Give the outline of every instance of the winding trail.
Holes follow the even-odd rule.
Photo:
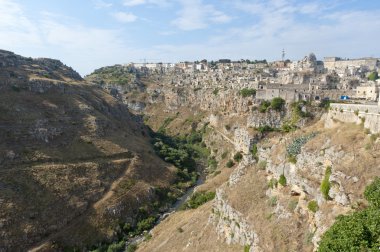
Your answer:
[[[84,212],[79,216],[72,220],[72,221],[62,228],[61,228],[59,232],[55,233],[52,234],[42,241],[28,249],[29,252],[36,252],[48,247],[53,239],[57,237],[62,233],[73,227],[78,223],[80,222],[83,217],[87,215],[90,211],[98,209],[109,199],[114,195],[114,191],[126,175],[129,170],[128,168],[132,166],[137,162],[138,158],[137,156],[136,156],[131,159],[131,161],[126,167],[122,175],[112,183],[107,192],[97,201]],[[129,192],[129,190],[125,192]],[[119,159],[122,160],[124,159]]]

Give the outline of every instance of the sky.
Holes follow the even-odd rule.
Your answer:
[[[280,60],[283,48],[286,53],[286,58],[293,60],[300,59],[314,51],[318,59],[328,56],[337,56],[345,58],[371,57],[380,57],[380,0],[153,0],[0,0],[0,49],[8,50],[27,57],[45,57],[58,59],[77,70],[81,75],[85,75],[102,66],[135,62],[172,62],[202,60],[214,60],[228,58],[233,60],[246,59],[255,59]]]

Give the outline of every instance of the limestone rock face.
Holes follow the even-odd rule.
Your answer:
[[[219,238],[226,242],[228,244],[239,244],[243,246],[250,246],[250,252],[261,251],[258,245],[259,239],[256,233],[252,229],[248,223],[244,218],[242,214],[229,205],[228,201],[224,199],[223,189],[219,189],[216,191],[216,195],[213,207],[213,213],[210,217],[209,221],[215,225]]]

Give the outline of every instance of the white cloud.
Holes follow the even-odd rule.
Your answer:
[[[164,6],[168,6],[170,4],[170,0],[123,0],[123,5],[126,6],[135,6],[147,4],[155,5],[163,7]]]
[[[148,1],[144,0],[124,0],[123,3],[126,6],[133,6],[145,4]]]
[[[21,6],[12,1],[8,0],[0,0],[0,47],[6,48],[10,45],[15,46],[21,46],[25,44],[37,44],[41,43],[41,39],[38,34],[38,30],[37,26],[30,21],[26,16]]]
[[[120,22],[124,23],[128,23],[135,22],[137,20],[137,16],[131,13],[119,12],[116,12],[112,13],[112,15],[114,18]]]
[[[109,8],[113,6],[113,4],[102,0],[95,0],[93,1],[96,9],[102,9]]]
[[[182,8],[178,13],[178,17],[171,23],[179,28],[179,29],[187,31],[194,30],[203,29],[208,27],[210,23],[218,24],[231,22],[232,18],[226,14],[220,11],[216,10],[214,6],[209,4],[205,4],[200,0],[186,1],[188,0],[181,0]]]

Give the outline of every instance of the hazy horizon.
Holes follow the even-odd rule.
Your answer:
[[[328,56],[336,56],[346,58],[371,57],[380,57],[380,52],[376,42],[380,37],[376,30],[380,25],[380,2],[351,0],[347,1],[336,0],[329,1],[273,0],[232,1],[177,0],[89,0],[80,2],[71,0],[63,1],[53,0],[48,2],[40,0],[31,1],[23,0],[0,0],[0,48],[28,57],[46,57],[58,59],[77,70],[81,75],[88,74],[97,68],[108,65],[147,61],[156,62],[168,62],[191,61],[204,59],[213,60],[228,58],[233,60],[246,59],[266,59],[270,61],[281,59],[281,51],[285,48],[287,59],[296,60],[314,51],[318,59]]]

